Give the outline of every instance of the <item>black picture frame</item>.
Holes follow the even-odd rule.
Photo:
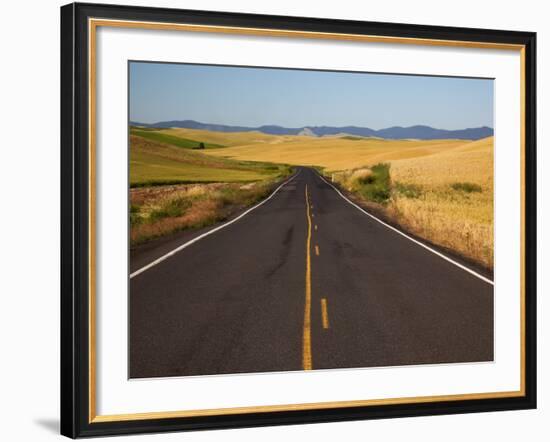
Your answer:
[[[61,7],[61,328],[61,434],[72,438],[109,435],[291,424],[447,414],[536,408],[536,33],[523,32],[324,19],[158,8],[74,3]],[[520,45],[524,46],[525,116],[524,139],[525,185],[524,322],[524,396],[430,402],[267,412],[214,416],[184,417],[96,422],[90,421],[89,335],[90,331],[89,282],[90,249],[87,233],[90,225],[89,202],[90,194],[88,175],[89,166],[88,143],[89,135],[88,18],[109,19],[300,31],[320,33],[335,33]]]

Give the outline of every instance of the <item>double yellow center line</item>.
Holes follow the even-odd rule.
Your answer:
[[[311,214],[309,200],[308,188],[306,183],[305,190],[306,210],[308,223],[306,247],[306,271],[305,294],[304,324],[303,331],[303,370],[312,370],[311,336],[311,229],[312,224],[311,219]]]
[[[306,261],[305,296],[304,321],[303,332],[303,370],[312,370],[311,330],[311,304],[312,300],[311,287],[311,258],[312,220],[313,214],[310,212],[314,205],[310,205],[310,201],[307,183],[305,186],[305,194],[307,221]],[[324,330],[329,329],[327,298],[321,298],[321,306],[322,326]],[[316,256],[320,256],[320,250],[317,244],[314,248]],[[315,225],[315,230],[317,230],[317,225]]]

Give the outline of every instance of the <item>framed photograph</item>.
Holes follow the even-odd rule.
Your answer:
[[[61,7],[61,433],[73,437],[288,424],[536,408],[536,398],[535,33],[106,5],[72,4]]]

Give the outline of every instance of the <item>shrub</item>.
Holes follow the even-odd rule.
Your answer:
[[[420,186],[412,184],[407,184],[396,182],[394,185],[394,189],[398,194],[407,198],[418,198],[422,194]]]
[[[390,189],[391,180],[390,179],[390,165],[386,163],[378,163],[370,168],[370,173],[362,173],[354,180],[357,183],[359,192],[367,199],[371,201],[383,204],[389,200],[391,194]]]
[[[140,207],[136,205],[132,204],[130,206],[130,225],[132,226],[140,224],[142,222],[142,218],[140,212]]]
[[[452,184],[451,185],[452,189],[456,191],[462,191],[468,193],[469,193],[478,192],[476,193],[482,192],[482,187],[476,184],[467,182],[457,182]]]
[[[372,183],[374,179],[372,170],[368,168],[363,168],[365,169],[359,169],[354,171],[351,176],[351,180],[357,182],[361,184],[368,184]]]

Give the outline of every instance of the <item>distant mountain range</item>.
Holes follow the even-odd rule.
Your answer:
[[[192,120],[176,120],[172,121],[164,121],[151,124],[135,122],[130,121],[130,125],[154,128],[184,128],[223,132],[241,132],[258,131],[266,134],[277,135],[295,135],[320,136],[349,135],[363,137],[377,137],[387,139],[421,139],[425,140],[442,139],[453,139],[476,140],[492,136],[495,130],[486,126],[456,130],[435,129],[429,126],[419,125],[408,127],[396,126],[378,130],[365,127],[349,126],[338,127],[326,126],[308,126],[297,128],[290,128],[274,125],[266,125],[257,127],[235,126],[203,123]]]

